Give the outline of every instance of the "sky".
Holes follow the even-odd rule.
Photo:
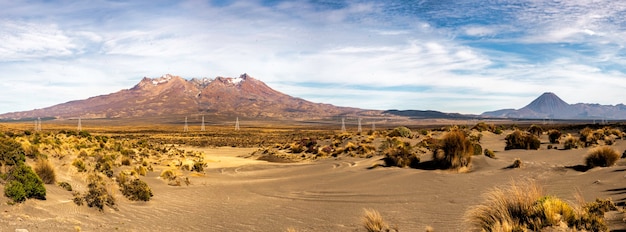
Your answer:
[[[0,0],[0,113],[30,110],[132,88],[144,77],[156,78],[168,73],[190,79],[196,77],[236,77],[245,73],[284,93],[311,101],[368,109],[433,110],[474,114],[506,108],[521,108],[545,92],[553,92],[569,103],[594,103],[613,105],[626,102],[626,1],[601,0],[510,0],[332,1],[328,0],[310,1],[228,1],[192,0],[188,1],[64,0],[26,1]]]

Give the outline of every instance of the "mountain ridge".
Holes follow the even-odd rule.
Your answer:
[[[339,115],[371,114],[379,111],[337,106],[321,103],[315,103],[287,95],[273,89],[263,82],[244,73],[238,77],[194,78],[188,80],[178,76],[167,74],[157,78],[144,77],[133,87],[108,94],[96,96],[81,100],[76,100],[40,109],[0,114],[0,119],[7,120],[12,120],[41,117],[62,119],[67,118],[126,118],[149,117],[175,115],[217,115],[249,117],[284,118],[306,118],[327,117]]]

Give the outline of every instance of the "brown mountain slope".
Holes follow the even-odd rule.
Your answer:
[[[144,78],[132,88],[106,95],[92,97],[84,100],[72,101],[42,109],[4,114],[0,115],[0,119],[25,119],[41,117],[68,118],[125,118],[148,117],[163,117],[181,115],[213,115],[299,119],[328,117],[337,115],[378,114],[378,111],[370,111],[345,107],[337,107],[329,104],[313,103],[299,98],[295,98],[272,89],[264,83],[245,74],[237,78],[229,78],[223,77],[186,80],[180,77],[167,74],[159,78]]]

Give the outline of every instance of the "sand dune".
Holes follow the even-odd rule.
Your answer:
[[[72,203],[72,194],[54,185],[47,185],[48,200],[29,200],[22,204],[12,206],[0,205],[0,231],[12,231],[21,228],[31,231],[71,231],[79,228],[84,231],[284,231],[290,227],[303,231],[363,231],[360,222],[364,207],[378,210],[389,224],[397,226],[402,231],[421,231],[428,225],[439,231],[466,231],[468,225],[462,220],[468,208],[481,202],[483,193],[493,187],[505,185],[513,181],[534,180],[545,187],[547,193],[574,202],[574,192],[580,191],[586,200],[609,197],[623,204],[626,198],[626,161],[620,161],[613,167],[592,169],[585,172],[578,171],[573,167],[583,164],[583,158],[588,149],[567,150],[547,150],[544,143],[538,151],[515,150],[505,151],[503,136],[487,133],[482,140],[483,147],[496,151],[496,160],[481,155],[474,157],[472,170],[466,173],[442,170],[427,170],[379,167],[371,169],[372,165],[381,162],[378,157],[368,159],[350,158],[329,159],[305,163],[276,163],[240,158],[254,150],[235,148],[202,148],[206,155],[207,167],[204,175],[190,175],[191,186],[168,186],[159,176],[160,172],[168,167],[160,166],[143,178],[152,188],[154,196],[149,202],[133,202],[116,193],[119,210],[107,208],[102,212]],[[612,215],[611,229],[626,229],[622,215]],[[522,169],[506,169],[517,157],[523,161]],[[71,172],[59,167],[59,179],[73,179]],[[626,149],[626,142],[619,139],[613,147],[621,153]],[[1,196],[0,201],[6,202],[8,198]],[[85,188],[78,185],[74,188]]]

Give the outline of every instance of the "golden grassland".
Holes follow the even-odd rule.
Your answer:
[[[155,194],[146,180],[148,175],[159,178],[162,185],[177,187],[192,185],[195,176],[204,176],[212,160],[204,153],[204,149],[225,147],[252,148],[250,153],[240,156],[247,159],[283,163],[311,163],[317,160],[350,158],[365,159],[377,159],[369,169],[384,167],[414,168],[424,170],[450,170],[454,173],[472,172],[472,157],[485,155],[488,159],[497,159],[498,155],[490,149],[484,149],[481,140],[484,136],[502,135],[502,145],[506,149],[531,149],[564,150],[597,146],[581,161],[584,171],[599,166],[612,166],[623,156],[611,146],[626,137],[623,124],[605,125],[499,125],[480,123],[469,126],[425,126],[384,128],[379,126],[377,131],[341,132],[333,126],[325,125],[319,126],[287,124],[269,126],[266,122],[253,124],[236,131],[231,125],[209,125],[204,132],[196,126],[183,133],[181,124],[143,125],[130,126],[113,123],[98,126],[84,122],[80,132],[72,122],[48,122],[42,131],[33,131],[32,123],[0,123],[0,135],[4,140],[18,142],[26,159],[24,165],[30,166],[47,187],[54,184],[72,193],[72,200],[77,206],[94,208],[100,211],[107,209],[118,210],[120,196],[132,201],[149,201]],[[465,221],[476,231],[536,231],[545,227],[578,230],[608,230],[603,218],[605,212],[618,209],[612,201],[598,200],[595,205],[590,203],[568,204],[555,197],[545,194],[535,184],[520,186],[513,184],[507,187],[489,190],[484,203],[469,210]],[[368,231],[397,231],[402,230],[384,222],[380,213],[373,209],[366,209],[361,226]],[[0,183],[7,186],[12,167],[3,157]],[[511,167],[523,169],[523,161],[517,158]],[[7,205],[20,204],[7,195]],[[546,144],[539,141],[542,136],[551,140]]]

